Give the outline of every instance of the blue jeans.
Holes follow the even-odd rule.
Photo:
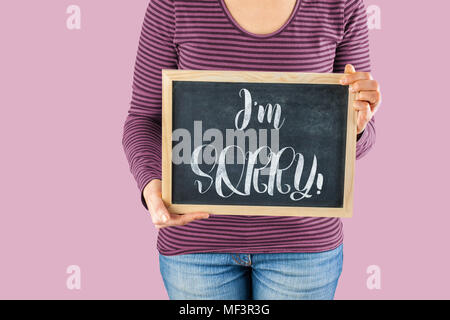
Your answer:
[[[160,269],[163,280],[170,299],[203,300],[301,300],[305,299],[314,300],[332,300],[342,271],[343,257],[343,244],[335,249],[318,253],[265,253],[261,254],[223,253],[199,253],[170,256],[159,255]]]

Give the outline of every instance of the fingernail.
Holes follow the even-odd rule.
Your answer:
[[[166,215],[162,215],[161,218],[161,219],[164,223],[167,222],[168,219]]]
[[[351,92],[354,92],[354,90],[353,86],[349,86]]]
[[[344,78],[340,80],[341,85],[342,84],[345,84],[346,83],[346,79]]]

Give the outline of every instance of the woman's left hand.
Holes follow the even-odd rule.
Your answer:
[[[345,74],[341,80],[341,85],[350,85],[350,91],[355,93],[354,107],[357,112],[357,132],[358,134],[362,133],[380,105],[381,99],[381,95],[378,82],[372,78],[371,74],[367,72],[356,72],[354,67],[348,63],[345,68]]]

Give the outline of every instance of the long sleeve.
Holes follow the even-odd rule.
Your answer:
[[[142,204],[147,208],[143,195],[143,189],[152,179],[161,179],[161,113],[162,105],[161,90],[161,69],[177,69],[178,60],[176,47],[173,41],[175,28],[173,1],[168,0],[149,0],[142,27],[134,69],[131,103],[124,125],[122,143],[130,168],[139,188]]]
[[[367,24],[367,16],[365,6],[363,0],[347,0],[343,11],[344,27],[341,40],[337,45],[333,72],[338,73],[343,73],[345,69],[345,64],[351,64],[355,67],[356,71],[363,72],[371,72],[371,68],[369,46],[369,32]],[[356,149],[356,160],[364,157],[374,145],[376,139],[375,122],[375,116],[370,120],[360,138],[358,139]]]

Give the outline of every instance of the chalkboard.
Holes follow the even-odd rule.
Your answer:
[[[352,216],[354,162],[356,141],[356,116],[351,104],[353,97],[346,86],[339,84],[340,74],[328,74],[192,70],[163,70],[163,167],[163,198],[171,212],[178,213],[204,211],[216,214],[318,216],[331,217],[348,217]]]

